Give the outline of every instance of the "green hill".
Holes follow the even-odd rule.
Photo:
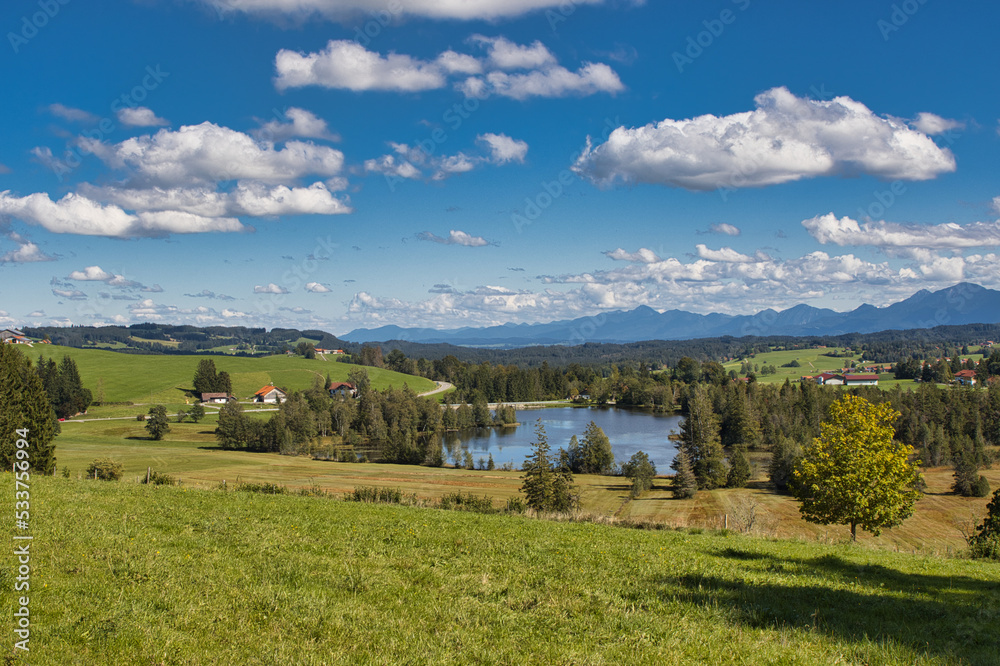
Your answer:
[[[287,390],[303,390],[309,388],[316,377],[324,380],[328,373],[333,381],[346,381],[350,370],[359,366],[317,358],[311,360],[298,356],[277,355],[260,358],[219,356],[127,354],[101,350],[82,349],[52,345],[37,345],[26,353],[34,362],[40,354],[60,360],[66,354],[75,360],[86,388],[91,389],[96,401],[102,390],[105,402],[121,402],[183,404],[192,388],[193,377],[198,363],[202,358],[212,358],[218,371],[231,373],[234,395],[239,399],[247,399],[262,386],[273,383]],[[368,367],[368,372],[374,388],[379,389],[407,384],[418,393],[431,390],[436,386],[431,380],[382,369]]]
[[[1000,617],[1000,567],[995,563],[923,557],[849,546],[755,539],[724,532],[642,531],[589,523],[558,523],[515,516],[470,514],[426,508],[360,504],[319,497],[279,496],[56,478],[31,479],[31,655],[14,656],[12,625],[6,629],[8,663],[55,664],[757,664],[996,664],[996,627]],[[0,594],[5,609],[15,609],[15,558],[8,546],[0,559]],[[13,498],[13,477],[0,476],[0,493]]]

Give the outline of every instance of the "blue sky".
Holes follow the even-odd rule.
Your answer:
[[[741,314],[804,303],[846,311],[864,302],[881,305],[966,280],[999,289],[1000,218],[997,5],[933,0],[828,4],[731,0],[693,3],[614,0],[119,0],[94,7],[79,0],[5,2],[0,14],[5,97],[0,119],[0,326],[160,323],[318,328],[337,333],[385,324],[442,327],[549,321],[637,307]]]

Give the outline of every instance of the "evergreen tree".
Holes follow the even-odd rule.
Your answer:
[[[224,393],[228,395],[232,395],[232,386],[230,374],[225,371],[221,371],[216,375],[216,379],[213,392]]]
[[[16,346],[8,344],[0,344],[0,376],[3,380],[0,384],[0,432],[5,433],[0,439],[0,464],[3,469],[10,470],[17,459],[17,450],[23,449],[28,451],[27,463],[33,471],[39,474],[50,475],[54,473],[56,464],[54,438],[58,432],[58,423],[49,398],[45,391],[42,379]],[[26,446],[17,446],[20,441],[26,442]]]
[[[194,392],[198,394],[216,392],[217,380],[217,372],[213,359],[201,359],[197,366],[193,381]]]
[[[997,489],[987,507],[988,513],[982,524],[978,526],[969,539],[969,543],[973,557],[984,558],[1000,559],[1000,489]]]
[[[673,497],[679,499],[685,499],[694,497],[698,489],[696,478],[694,474],[690,456],[684,448],[680,448],[671,464],[671,468],[676,472],[673,480],[672,493]]]
[[[727,478],[727,487],[732,488],[742,488],[746,486],[751,476],[751,470],[747,454],[746,446],[741,443],[736,446],[729,460],[729,470]]]
[[[609,439],[604,432],[594,421],[590,421],[585,431],[583,439],[580,445],[579,457],[573,470],[585,474],[609,474],[614,466],[614,457]]]
[[[229,401],[219,411],[218,423],[215,433],[221,447],[227,449],[244,448],[247,444],[247,419],[243,412],[243,407],[238,402]]]
[[[495,464],[491,453],[490,452],[487,463],[486,468],[489,472],[495,470]]]
[[[523,473],[521,491],[525,494],[527,506],[538,511],[568,511],[576,505],[573,495],[572,471],[563,463],[557,469],[551,460],[550,449],[544,427],[539,419],[536,423],[536,441],[533,445],[533,451],[522,466]]]
[[[793,439],[780,435],[773,450],[768,472],[771,483],[779,492],[789,492],[794,484],[794,470],[802,456],[802,447]]]
[[[162,440],[164,435],[170,431],[170,428],[168,419],[166,409],[163,405],[154,405],[149,410],[146,421],[145,428],[153,440]]]
[[[697,385],[688,401],[688,415],[681,425],[681,442],[692,462],[699,489],[713,489],[725,485],[728,472],[724,457],[719,434],[719,423],[706,387],[702,385]]]

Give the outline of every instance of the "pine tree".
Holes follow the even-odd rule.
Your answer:
[[[699,489],[713,489],[725,485],[728,471],[725,461],[719,435],[719,422],[714,410],[706,388],[698,384],[688,402],[688,415],[681,425],[681,438],[682,444],[691,460]]]
[[[572,472],[565,462],[556,467],[551,460],[550,449],[544,427],[539,419],[536,423],[536,441],[533,446],[532,454],[526,459],[522,467],[523,473],[521,491],[525,494],[527,506],[538,511],[568,511],[576,507],[577,501],[573,494],[574,490]]]
[[[637,451],[621,468],[622,474],[631,480],[632,484],[631,493],[632,497],[637,497],[643,492],[649,490],[656,475],[656,470],[655,466],[649,459],[648,455],[642,451]]]
[[[197,366],[193,381],[194,392],[198,394],[216,392],[217,383],[218,379],[215,365],[213,359],[201,359]]]
[[[690,457],[685,448],[680,448],[677,453],[670,467],[676,472],[674,477],[672,489],[672,494],[674,498],[681,499],[691,498],[695,496],[698,488],[697,483],[693,470]]]
[[[746,486],[751,476],[751,470],[747,454],[746,446],[741,443],[736,446],[729,460],[729,470],[727,478],[727,487],[732,488],[742,488]]]
[[[609,474],[614,466],[614,457],[609,439],[604,432],[594,421],[590,421],[586,428],[580,447],[578,466],[573,469],[585,474]]]
[[[54,439],[58,431],[57,420],[43,383],[28,359],[14,345],[0,344],[0,377],[4,378],[0,385],[0,432],[5,433],[0,439],[0,464],[3,469],[10,470],[17,459],[16,451],[20,448],[27,449],[30,469],[40,474],[53,475],[56,464]],[[18,440],[26,442],[27,446],[17,447]]]

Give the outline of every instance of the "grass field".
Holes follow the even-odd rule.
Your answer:
[[[57,468],[61,471],[65,466],[76,479],[97,458],[110,457],[123,463],[127,480],[133,482],[149,468],[181,478],[186,487],[211,488],[225,480],[230,485],[238,481],[269,482],[299,489],[317,485],[331,492],[347,492],[360,485],[396,488],[425,500],[436,500],[446,493],[460,491],[492,496],[499,505],[520,493],[520,472],[462,470],[406,465],[356,464],[314,460],[308,457],[220,450],[213,433],[217,417],[211,413],[200,424],[171,424],[171,432],[160,442],[150,440],[141,422],[121,420],[64,423],[57,441]],[[657,479],[651,491],[632,501],[629,497],[627,479],[584,474],[576,477],[584,510],[602,516],[650,520],[673,526],[723,527],[728,513],[733,528],[741,505],[751,500],[759,506],[759,532],[773,536],[834,542],[847,536],[847,527],[808,524],[799,517],[798,504],[790,497],[773,493],[765,483],[766,455],[755,458],[756,478],[746,490],[702,491],[692,500],[672,500],[668,478]],[[915,515],[898,528],[884,532],[880,537],[858,536],[863,543],[880,548],[943,553],[961,550],[965,544],[957,526],[973,514],[984,515],[987,498],[962,498],[949,493],[952,471],[949,467],[926,470],[927,492],[917,504]],[[994,489],[1000,486],[1000,468],[982,470]]]
[[[100,387],[107,402],[159,403],[169,405],[183,405],[191,400],[187,392],[191,391],[194,374],[201,356],[146,355],[126,354],[100,350],[71,348],[52,345],[37,345],[25,353],[34,361],[41,355],[55,358],[58,363],[66,354],[75,360],[85,385],[96,397]],[[303,390],[310,387],[315,378],[325,379],[328,373],[333,381],[346,381],[350,370],[359,366],[319,359],[310,360],[297,356],[276,355],[260,358],[210,356],[218,371],[225,371],[231,374],[234,395],[241,400],[250,398],[255,391],[271,382],[290,390]],[[367,368],[373,387],[379,389],[407,384],[417,393],[432,390],[436,385],[430,380],[377,368]]]
[[[414,507],[356,504],[323,497],[269,496],[235,492],[54,478],[31,479],[31,656],[13,654],[14,557],[8,545],[0,559],[0,596],[5,610],[3,654],[14,664],[583,664],[996,664],[996,626],[1000,619],[1000,567],[993,563],[910,555],[841,544],[753,538],[722,531],[682,530],[644,531],[591,523],[560,523],[519,516],[483,515]],[[13,498],[13,477],[2,474],[0,492]]]
[[[768,376],[757,371],[757,381],[764,383],[782,383],[787,379],[794,382],[806,375],[815,375],[825,372],[837,372],[850,363],[857,360],[857,356],[834,356],[833,354],[844,352],[843,348],[814,348],[810,349],[784,350],[761,353],[749,359],[750,363],[761,366],[774,365],[777,372]],[[879,375],[879,388],[890,388],[898,384],[904,388],[918,386],[913,380],[896,380],[892,372]],[[739,373],[742,361],[725,362],[723,366],[726,371],[734,370]],[[981,358],[977,348],[968,356],[977,360]],[[794,360],[799,362],[799,367],[781,367]],[[862,365],[879,365],[866,363]]]

